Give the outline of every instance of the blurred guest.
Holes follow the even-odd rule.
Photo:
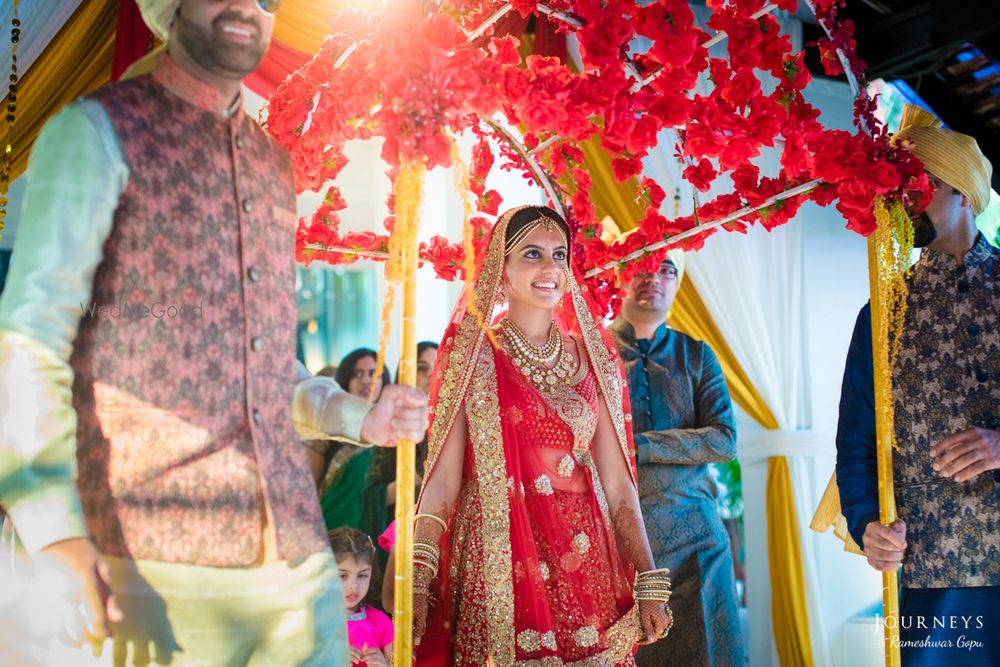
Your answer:
[[[113,83],[75,101],[46,122],[33,147],[17,242],[0,311],[0,500],[39,576],[35,580],[56,589],[43,610],[69,644],[101,647],[110,633],[113,643],[98,664],[343,665],[347,658],[346,624],[339,579],[298,442],[299,426],[313,438],[331,434],[382,444],[421,436],[426,428],[426,399],[400,388],[374,408],[342,391],[314,393],[323,377],[295,385],[294,177],[288,154],[244,111],[241,84],[267,52],[279,1],[137,0],[150,30],[167,44],[149,74]],[[73,659],[51,658],[49,665],[81,664],[80,650]]]
[[[359,529],[361,517],[361,494],[372,460],[373,450],[350,443],[325,441],[308,442],[307,454],[316,480],[325,524],[329,529],[345,526]],[[347,354],[338,365],[334,376],[336,383],[350,394],[369,400],[376,400],[389,381],[389,372],[385,370],[376,378],[377,354],[373,349],[359,348]]]
[[[376,378],[377,362],[377,354],[374,350],[367,348],[359,348],[347,354],[337,366],[334,377],[338,384],[351,394],[365,398],[377,399],[382,387],[390,384],[390,375],[387,369],[383,369],[382,374]]]

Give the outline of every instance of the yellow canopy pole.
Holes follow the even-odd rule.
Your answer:
[[[404,162],[400,167],[395,186],[396,222],[390,242],[390,265],[398,256],[398,265],[386,267],[390,278],[402,283],[402,353],[399,369],[399,384],[414,386],[416,378],[416,350],[415,329],[416,307],[416,273],[418,266],[418,252],[417,235],[424,166],[414,162]],[[407,667],[412,664],[413,582],[413,540],[415,469],[415,443],[410,440],[397,443],[396,498],[395,511],[396,527],[394,591],[395,595],[394,624],[393,664]]]
[[[889,364],[889,350],[887,312],[889,304],[883,303],[888,290],[880,288],[880,281],[886,281],[885,273],[890,270],[880,259],[895,251],[891,247],[887,248],[882,244],[893,244],[890,226],[880,224],[875,232],[870,235],[868,245],[871,303],[872,338],[874,369],[876,425],[877,471],[880,514],[880,522],[884,525],[891,525],[897,519],[895,502],[892,463],[893,422],[892,411],[891,368]],[[899,643],[898,590],[897,572],[883,572],[883,617],[886,667],[900,667]]]

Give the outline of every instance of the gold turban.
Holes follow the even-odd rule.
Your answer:
[[[167,42],[170,28],[180,6],[181,0],[136,0],[144,21],[152,33],[162,41]]]
[[[924,163],[926,171],[953,187],[970,200],[974,213],[979,216],[990,201],[992,166],[984,155],[973,137],[943,128],[940,120],[922,108],[914,105],[905,105],[899,130],[893,137],[894,142],[908,141],[910,150]]]

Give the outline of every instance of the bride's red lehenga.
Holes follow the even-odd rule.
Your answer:
[[[600,400],[609,395],[608,409],[634,481],[634,459],[627,419],[627,394],[613,346],[596,323],[574,279],[564,302],[564,315],[583,311],[573,334],[583,362],[571,382],[542,394],[515,365],[503,345],[494,349],[460,307],[444,342],[445,361],[432,389],[435,422],[428,461],[428,478],[458,406],[464,406],[468,420],[462,487],[442,542],[440,577],[431,590],[431,605],[426,632],[415,652],[417,665],[584,666],[634,665],[632,656],[640,629],[632,595],[634,570],[619,554],[607,504],[594,462],[594,437]]]

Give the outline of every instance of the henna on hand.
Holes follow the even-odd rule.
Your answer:
[[[669,614],[666,606],[663,602],[652,600],[639,600],[637,603],[641,628],[641,635],[639,643],[643,645],[652,643],[664,637],[672,624],[672,618]]]
[[[628,559],[639,572],[654,568],[652,557],[643,523],[637,509],[630,504],[627,499],[622,499],[613,515],[613,522],[620,553]]]

